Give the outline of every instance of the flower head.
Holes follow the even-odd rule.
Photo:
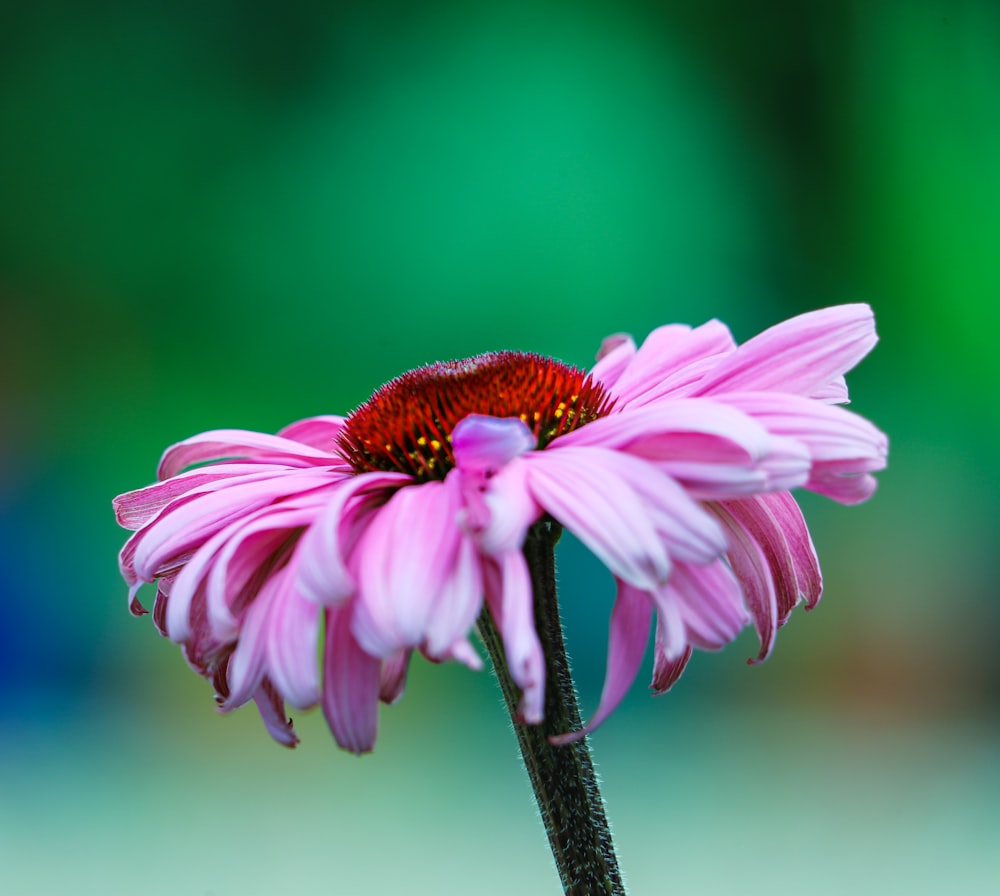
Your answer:
[[[777,632],[797,604],[816,605],[822,589],[819,565],[802,514],[788,490],[802,486],[847,504],[865,500],[876,487],[871,473],[885,467],[887,441],[873,425],[836,404],[848,400],[843,377],[876,343],[872,311],[862,304],[811,312],[778,325],[740,346],[717,320],[696,328],[674,325],[657,328],[639,347],[626,335],[607,339],[590,374],[541,356],[507,351],[431,365],[393,379],[347,418],[326,416],[297,421],[274,436],[231,429],[202,433],[169,448],[161,460],[157,483],[115,499],[119,523],[134,532],[119,556],[134,614],[144,613],[136,594],[142,584],[159,581],[152,616],[160,632],[180,644],[191,667],[212,682],[223,711],[254,700],[274,738],[290,746],[296,741],[284,704],[303,709],[320,703],[338,744],[357,753],[372,749],[379,703],[400,697],[413,651],[478,668],[482,662],[470,638],[485,604],[501,633],[511,676],[523,693],[518,714],[528,725],[541,722],[545,682],[542,650],[534,625],[530,579],[522,549],[530,527],[549,518],[573,532],[613,573],[618,589],[611,616],[607,679],[597,712],[582,732],[566,732],[561,741],[579,737],[606,719],[635,679],[655,614],[653,689],[662,693],[674,684],[695,648],[720,649],[752,622],[761,640],[756,662],[769,655]]]

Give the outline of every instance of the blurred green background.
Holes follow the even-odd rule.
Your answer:
[[[984,893],[1000,886],[999,609],[994,576],[1000,263],[1000,5],[984,2],[547,3],[53,3],[3,4],[0,37],[0,872],[8,894],[555,893],[559,888],[495,686],[488,675],[417,662],[403,703],[385,710],[376,753],[359,760],[337,750],[316,712],[296,720],[303,743],[293,752],[271,744],[252,707],[219,719],[209,691],[147,620],[130,619],[114,557],[124,538],[111,517],[110,497],[149,482],[165,445],[216,426],[272,431],[305,415],[348,412],[383,381],[414,365],[501,348],[534,350],[587,366],[605,334],[721,317],[741,340],[791,314],[848,300],[873,304],[883,342],[850,378],[855,408],[890,433],[893,453],[874,501],[854,509],[803,498],[826,576],[826,598],[813,615],[795,614],[767,665],[748,669],[749,635],[720,655],[699,654],[672,695],[652,701],[641,684],[592,741],[632,893]],[[562,600],[586,712],[600,694],[612,582],[570,538],[560,548]]]

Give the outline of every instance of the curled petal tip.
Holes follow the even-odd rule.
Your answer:
[[[129,600],[129,611],[133,617],[140,617],[148,614],[148,611],[137,598],[136,593],[140,585],[137,584],[130,589]]]

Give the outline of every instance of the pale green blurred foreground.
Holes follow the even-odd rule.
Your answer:
[[[359,760],[335,750],[318,715],[300,726],[305,742],[292,754],[268,743],[252,715],[198,727],[195,740],[185,728],[192,714],[171,706],[101,714],[63,732],[73,743],[54,740],[45,728],[22,728],[0,767],[3,892],[14,894],[262,895],[275,893],[554,894],[560,887],[502,709],[470,726],[461,721],[471,699],[489,698],[488,680],[473,694],[465,687],[448,703],[403,705],[385,716],[383,739],[374,755]],[[994,836],[1000,777],[995,759],[996,731],[961,725],[943,727],[834,725],[819,712],[747,711],[711,706],[676,729],[651,717],[670,711],[663,704],[619,715],[596,739],[597,758],[631,894],[692,893],[875,895],[904,892],[913,896],[994,892],[1000,883]],[[425,689],[442,670],[431,670],[418,684]]]

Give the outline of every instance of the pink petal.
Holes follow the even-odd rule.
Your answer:
[[[225,638],[234,630],[247,604],[254,599],[264,580],[272,571],[298,537],[298,530],[308,525],[317,515],[319,508],[315,498],[310,506],[298,507],[285,504],[269,507],[257,512],[244,524],[231,533],[211,563],[206,582],[207,611],[209,623],[218,637]]]
[[[648,404],[669,395],[686,394],[705,372],[719,364],[719,358],[730,354],[736,346],[728,328],[716,319],[694,329],[683,325],[668,325],[660,327],[650,333],[615,383],[612,390],[619,408]]]
[[[379,698],[383,702],[389,704],[395,703],[402,697],[405,686],[410,661],[412,654],[412,650],[402,650],[382,661]]]
[[[532,584],[526,562],[520,549],[496,556],[495,562],[486,564],[484,581],[488,606],[503,642],[508,668],[512,679],[522,691],[522,697],[518,710],[519,719],[528,724],[540,724],[544,714],[545,660],[535,627]]]
[[[161,458],[157,473],[157,479],[166,480],[190,465],[209,461],[230,458],[248,458],[264,456],[273,461],[279,459],[290,466],[329,465],[342,459],[331,451],[324,451],[291,439],[243,430],[214,430],[191,437],[170,447]]]
[[[276,436],[304,444],[329,454],[340,454],[337,450],[337,439],[345,424],[345,417],[331,415],[323,415],[300,420],[287,426],[278,432]]]
[[[498,418],[480,415],[470,415],[459,422],[452,432],[452,444],[456,466],[467,472],[481,472],[489,477],[512,459],[536,447],[537,440],[526,424],[518,418]]]
[[[424,643],[434,622],[435,604],[456,575],[459,547],[464,536],[457,524],[459,505],[457,488],[436,480],[397,490],[374,517],[355,548],[352,567],[358,586],[357,607],[354,618],[354,633],[362,647],[372,655],[384,658],[402,648],[415,648]],[[466,581],[455,584],[457,590],[471,581],[471,573],[462,566]],[[455,619],[441,623],[449,630]],[[469,598],[463,595],[455,599],[468,602]]]
[[[835,377],[827,383],[814,390],[807,397],[828,403],[839,404],[844,404],[849,403],[849,397],[846,379],[843,375]]]
[[[655,461],[690,461],[749,464],[765,455],[769,447],[768,431],[751,417],[724,403],[703,399],[676,399],[660,404],[630,408],[596,420],[553,441],[551,450],[588,446],[620,450],[636,456]]]
[[[167,637],[166,622],[166,611],[172,586],[176,578],[175,573],[160,579],[158,582],[157,592],[152,613],[152,619],[157,629],[161,636]]]
[[[136,548],[149,536],[151,531],[163,532],[159,525],[164,519],[173,514],[185,505],[214,492],[221,492],[241,486],[267,481],[276,481],[288,477],[286,482],[298,484],[301,471],[284,466],[262,465],[256,466],[256,472],[249,475],[213,476],[200,484],[182,490],[179,494],[160,507],[158,497],[151,499],[158,503],[154,512],[128,540],[119,555],[119,564],[123,576],[130,585],[138,581],[135,569]],[[125,499],[130,499],[142,492],[158,490],[159,486],[154,485],[135,493],[119,497]],[[341,474],[329,473],[329,481],[333,483],[342,478]],[[195,470],[190,474],[183,474],[170,482],[181,480],[188,482],[187,477],[194,475]],[[212,469],[217,472],[224,467],[228,469],[236,465],[221,465]],[[143,513],[141,509],[135,508],[136,515]],[[146,509],[152,509],[152,505],[147,505]],[[291,484],[292,491],[297,486]]]
[[[778,492],[772,495],[763,496],[762,500],[784,535],[793,559],[798,592],[800,597],[804,600],[806,611],[814,608],[820,600],[823,590],[823,582],[817,554],[801,510],[794,497],[786,492]]]
[[[292,720],[287,717],[282,699],[271,684],[265,679],[253,698],[270,735],[280,744],[291,748],[296,746],[299,741],[292,726]]]
[[[676,460],[655,463],[657,467],[679,483],[690,497],[700,501],[713,501],[805,486],[811,475],[812,461],[808,447],[795,440],[771,434],[767,454],[752,465],[704,462],[697,460]]]
[[[167,606],[166,625],[168,636],[174,641],[182,644],[185,657],[198,674],[210,678],[210,667],[222,649],[228,647],[230,651],[232,642],[223,642],[213,637],[206,620],[205,603],[205,589],[202,583],[192,589],[187,601],[178,600],[179,596],[184,597],[183,591],[177,588],[176,584],[171,593],[171,599]],[[183,608],[182,624],[178,624],[174,617],[179,616],[178,606]]]
[[[666,579],[670,569],[670,560],[651,517],[650,509],[644,505],[631,482],[619,474],[625,466],[621,461],[636,460],[612,451],[592,448],[567,448],[533,453],[524,459],[530,462],[528,484],[534,499],[559,522],[575,535],[617,576],[637,587],[649,589]],[[652,465],[642,464],[650,479],[667,480]]]
[[[381,686],[382,664],[380,660],[366,653],[358,644],[351,631],[350,617],[353,608],[349,605],[326,609],[326,636],[324,654],[324,675],[322,701],[325,718],[338,744],[343,748],[357,754],[368,752],[373,748],[377,731],[377,708]]]
[[[150,525],[134,535],[135,543],[134,566],[136,575],[140,581],[151,581],[172,565],[178,565],[188,554],[226,526],[277,500],[335,484],[337,480],[328,473],[311,473],[307,471],[295,471],[281,476],[224,489],[199,496],[169,512],[161,513]]]
[[[724,502],[724,507],[757,543],[765,556],[776,591],[779,626],[784,624],[793,608],[805,596],[808,606],[814,606],[823,590],[817,558],[801,512],[791,495],[785,492],[735,501]]]
[[[644,656],[652,615],[652,604],[647,594],[624,583],[620,583],[617,598],[611,615],[609,645],[606,678],[598,708],[591,720],[581,730],[550,737],[550,742],[557,746],[579,740],[596,729],[619,704],[633,683]]]
[[[269,505],[240,516],[205,540],[183,564],[173,586],[166,614],[167,630],[172,641],[185,641],[190,635],[190,614],[195,593],[200,589],[203,597],[208,596],[212,606],[203,608],[207,614],[206,620],[217,638],[225,642],[235,637],[238,610],[256,593],[260,580],[247,587],[259,572],[266,575],[270,556],[290,534],[282,527],[302,525],[318,511],[309,505],[322,500],[322,493],[293,500],[280,505]],[[237,554],[240,563],[239,574],[231,579],[226,572],[228,558],[214,578],[210,595],[207,588],[207,579],[220,559],[220,552],[232,542],[233,552],[242,547],[241,534],[254,535],[247,550]]]
[[[483,661],[477,650],[468,637],[463,637],[452,643],[440,656],[441,660],[448,659],[453,660],[462,664],[474,671],[480,671],[483,667]]]
[[[117,521],[122,527],[134,531],[145,525],[165,507],[180,497],[188,495],[192,498],[198,494],[227,487],[232,479],[250,474],[246,481],[268,478],[276,472],[289,470],[287,466],[255,464],[220,464],[205,468],[201,468],[184,473],[165,481],[117,496],[113,501]]]
[[[630,334],[618,333],[607,337],[603,340],[597,354],[597,362],[590,372],[593,379],[609,389],[612,389],[636,353],[636,345]]]
[[[760,650],[754,662],[761,662],[767,658],[772,650],[779,621],[778,601],[766,556],[761,548],[742,525],[721,505],[712,505],[713,510],[726,527],[730,541],[728,556],[731,567],[743,589],[746,603],[754,622],[761,644]]]
[[[665,600],[675,607],[685,634],[684,641],[706,650],[718,650],[734,640],[750,620],[740,587],[732,572],[721,559],[706,565],[678,563],[667,585],[656,594],[658,609],[662,610]],[[663,641],[672,660],[682,652],[675,639]]]
[[[643,460],[618,453],[594,449],[582,449],[604,472],[619,475],[637,495],[655,528],[657,537],[669,553],[671,560],[676,560],[702,563],[711,561],[726,549],[726,539],[716,520],[674,480]]]
[[[505,465],[498,473],[487,480],[461,470],[454,470],[448,477],[458,476],[463,505],[458,518],[462,529],[474,537],[481,551],[488,554],[497,554],[521,548],[528,530],[541,516],[542,510],[532,496],[527,483],[528,465],[516,457]]]
[[[355,585],[346,565],[346,558],[353,543],[345,544],[345,527],[349,530],[362,519],[367,520],[367,515],[354,513],[356,500],[359,496],[384,494],[387,498],[392,490],[413,483],[412,478],[400,473],[375,472],[346,477],[328,493],[326,506],[303,536],[299,549],[300,559],[298,586],[304,596],[322,605],[333,605],[346,599],[354,593]]]
[[[472,628],[482,607],[483,589],[480,559],[472,540],[461,536],[451,569],[439,588],[428,620],[425,626],[426,636],[425,649],[430,656],[443,658],[450,655],[456,642],[464,642]],[[473,653],[474,661],[478,662],[479,656]]]
[[[812,463],[811,475],[805,487],[845,503],[856,503],[869,497],[874,488],[874,480],[866,474],[886,467],[888,443],[885,435],[865,419],[843,408],[792,395],[753,392],[728,395],[724,399],[759,420],[772,433],[797,440],[808,448]]]
[[[839,377],[851,369],[868,354],[877,342],[872,311],[865,304],[848,304],[824,309],[800,315],[770,328],[737,348],[708,373],[697,387],[697,394],[706,395],[748,390],[762,391],[773,390],[803,395],[825,394],[832,389],[839,395]]]
[[[221,707],[223,711],[230,711],[244,704],[252,698],[263,681],[266,669],[266,641],[268,616],[278,583],[274,578],[263,584],[256,598],[247,610],[240,631],[238,641],[229,662],[228,677],[229,695]]]
[[[678,658],[670,659],[660,647],[658,631],[656,646],[654,648],[654,672],[650,687],[654,694],[659,695],[667,693],[677,681],[687,665],[692,655],[692,649],[689,645]]]
[[[839,472],[827,465],[825,469],[815,469],[805,487],[840,503],[850,505],[864,502],[873,494],[877,487],[877,480],[870,475],[851,470]]]
[[[269,616],[266,637],[266,653],[269,676],[278,690],[293,707],[304,709],[314,706],[320,697],[320,685],[316,649],[319,633],[320,605],[303,597],[296,586],[297,557],[293,557],[286,568],[276,574],[277,584]]]
[[[134,581],[129,587],[128,598],[128,605],[130,614],[135,617],[141,617],[149,612],[137,598],[137,593],[143,583]]]
[[[656,607],[656,638],[653,645],[653,679],[650,685],[654,693],[661,694],[669,690],[684,669],[691,654],[691,645],[687,643],[687,634],[681,612],[681,602],[678,598],[677,590],[669,584],[650,593]]]

